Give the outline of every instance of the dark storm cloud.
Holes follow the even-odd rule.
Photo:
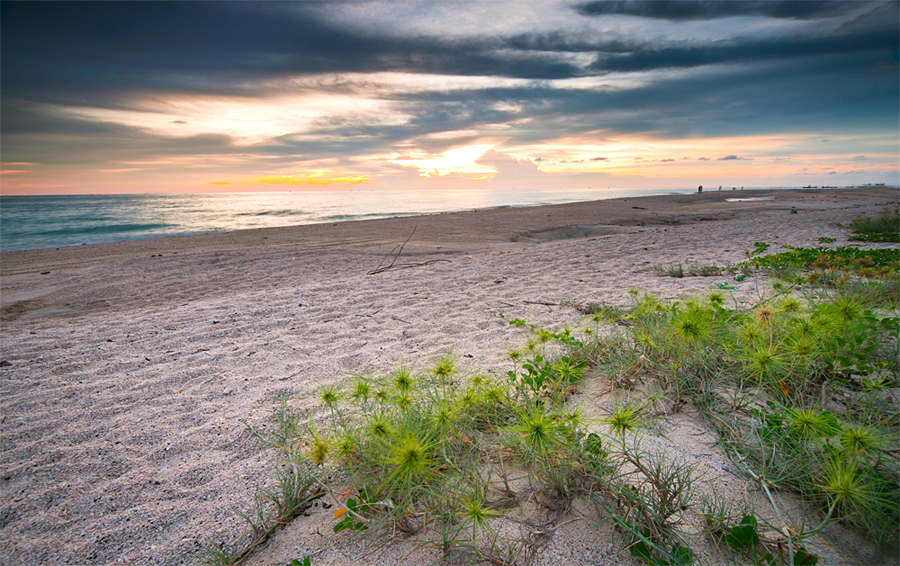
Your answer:
[[[893,28],[854,34],[842,37],[809,37],[803,38],[751,40],[740,39],[703,45],[688,43],[655,49],[650,47],[630,53],[611,53],[607,51],[598,51],[599,57],[592,67],[599,71],[643,71],[667,68],[695,67],[705,65],[776,60],[810,56],[821,57],[851,53],[875,51],[888,51],[900,44],[900,30]]]
[[[597,1],[580,4],[577,8],[580,13],[593,16],[612,15],[627,15],[648,18],[680,21],[689,20],[706,20],[738,16],[758,16],[804,20],[839,15],[854,8],[857,2],[839,1],[813,1],[809,0],[791,1],[762,1],[740,2],[732,0],[721,1],[657,0],[642,1],[638,0],[626,1]]]
[[[897,48],[898,36],[896,3],[872,3],[873,9],[836,35],[788,38],[738,39],[723,43],[649,41],[638,37],[599,41],[576,37],[569,29],[545,34],[455,38],[423,34],[414,37],[393,35],[387,30],[373,30],[365,33],[325,20],[319,4],[170,2],[27,2],[3,4],[2,33],[2,66],[4,94],[77,102],[79,97],[90,97],[91,103],[109,106],[115,102],[96,99],[97,94],[136,91],[171,91],[255,94],[261,80],[317,73],[392,71],[546,79],[581,76],[587,71],[563,58],[570,53],[593,53],[598,56],[588,73],[666,68]],[[590,14],[631,12],[702,14],[741,13],[780,17],[825,17],[870,4],[851,2],[638,2],[585,4],[580,10]]]
[[[786,128],[818,129],[826,122],[835,127],[874,126],[884,120],[897,120],[898,114],[897,66],[884,65],[884,58],[878,53],[861,53],[828,58],[807,57],[749,68],[730,66],[717,73],[679,76],[651,81],[630,88],[585,92],[580,89],[565,89],[539,84],[514,88],[496,88],[466,91],[464,101],[455,92],[430,92],[403,96],[404,108],[417,117],[409,127],[460,129],[466,124],[509,122],[516,140],[523,143],[538,142],[546,138],[610,128],[616,131],[634,133],[657,130],[671,136],[698,134],[713,136],[758,133]],[[495,110],[501,101],[521,107],[517,113]],[[513,121],[522,116],[532,117],[531,121]]]
[[[354,33],[327,22],[305,4],[206,2],[27,2],[4,3],[2,25],[2,62],[4,91],[74,100],[80,93],[121,92],[144,90],[253,94],[259,80],[328,72],[398,71],[474,75],[491,75],[546,79],[573,76],[578,70],[573,65],[533,54],[495,54],[502,42],[492,38],[453,40],[431,36],[404,38],[383,34]]]
[[[852,53],[878,51],[889,53],[900,45],[900,10],[896,3],[852,3],[841,3],[858,10],[866,8],[864,13],[834,30],[828,29],[785,37],[745,37],[737,34],[732,39],[705,42],[694,39],[687,41],[644,40],[637,38],[596,39],[577,37],[561,32],[538,34],[524,34],[508,38],[505,44],[514,49],[539,52],[593,53],[597,56],[590,68],[596,72],[623,72],[695,67],[705,65],[742,63],[758,61],[773,61],[811,56],[822,57]],[[741,2],[724,2],[729,5],[742,6]],[[651,1],[652,5],[668,3]],[[691,4],[686,1],[673,4]]]

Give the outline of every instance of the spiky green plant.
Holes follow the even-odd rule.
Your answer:
[[[845,453],[851,456],[859,456],[875,452],[879,446],[883,444],[885,440],[877,431],[875,426],[866,426],[862,424],[850,424],[845,426],[840,436],[840,443]]]
[[[314,425],[310,423],[309,427],[309,432],[312,437],[310,443],[310,448],[308,452],[308,459],[314,464],[320,466],[324,464],[331,450],[331,446],[329,441],[324,435],[320,433]]]
[[[457,359],[451,352],[445,352],[435,359],[432,364],[431,373],[440,380],[449,380],[456,372]]]
[[[336,384],[329,385],[331,386],[321,388],[320,393],[320,398],[325,405],[330,409],[335,409],[341,397],[341,388]]]
[[[532,460],[541,460],[560,444],[560,439],[557,421],[547,409],[541,406],[530,404],[530,406],[523,407],[516,412],[513,428],[515,442],[520,448],[527,459]]]
[[[426,438],[422,438],[412,433],[408,433],[402,437],[398,439],[392,448],[389,462],[395,466],[393,471],[385,483],[389,483],[395,480],[405,483],[409,483],[413,481],[420,481],[431,472],[431,453],[433,446]]]
[[[671,333],[676,340],[694,348],[699,343],[709,338],[711,327],[711,317],[706,311],[694,303],[689,303],[683,308],[677,310],[670,323]]]
[[[790,369],[790,362],[786,354],[775,345],[752,344],[744,350],[742,357],[746,378],[760,385],[767,385],[772,386],[787,375]]]
[[[371,393],[371,381],[367,378],[363,376],[357,376],[350,391],[349,398],[355,403],[359,403],[363,404],[367,402]]]
[[[490,520],[500,515],[496,510],[490,508],[486,498],[486,488],[483,482],[478,482],[465,494],[458,513],[457,518],[462,528],[471,527],[471,539],[473,543],[477,543],[479,535],[479,531],[484,532],[490,530]]]
[[[707,296],[707,301],[712,307],[717,308],[723,308],[725,303],[725,295],[720,291],[711,291]]]
[[[392,421],[387,414],[382,412],[378,414],[370,416],[366,423],[367,432],[377,439],[383,440],[392,435],[394,427]]]
[[[414,387],[415,379],[413,376],[412,368],[402,363],[399,368],[392,373],[391,378],[391,383],[395,391],[399,392],[401,395],[408,392]]]
[[[649,421],[647,414],[647,404],[634,399],[630,399],[623,403],[617,402],[607,416],[600,420],[600,422],[606,424],[612,428],[615,434],[621,436],[627,433],[634,433],[648,425]]]
[[[860,472],[857,459],[851,458],[845,458],[838,456],[832,456],[825,459],[825,465],[821,482],[818,486],[828,498],[831,506],[840,516],[852,519],[865,513],[867,509],[877,506],[877,494],[865,476]]]

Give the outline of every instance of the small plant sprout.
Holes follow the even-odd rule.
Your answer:
[[[391,397],[390,390],[384,387],[378,387],[375,392],[374,397],[377,401],[383,404],[387,402]]]
[[[412,404],[413,400],[410,395],[408,391],[403,392],[399,393],[394,397],[394,403],[402,410],[407,410]]]
[[[829,438],[840,432],[840,425],[834,415],[827,411],[817,411],[809,409],[787,409],[787,411],[792,432],[801,437],[807,439],[822,438]]]
[[[345,459],[350,457],[358,450],[358,442],[356,436],[350,431],[345,431],[333,440],[333,451],[337,459]]]
[[[561,421],[569,431],[570,437],[575,438],[575,436],[582,428],[585,423],[584,408],[580,405],[572,407],[568,407],[562,412]]]
[[[448,432],[454,422],[455,414],[453,406],[449,401],[443,399],[438,402],[432,411],[431,415],[431,419],[435,429],[440,434]]]
[[[555,340],[555,335],[549,331],[545,329],[538,329],[535,335],[535,340],[538,345],[545,345]]]
[[[847,323],[857,320],[862,315],[862,307],[853,298],[840,296],[834,302],[831,310],[837,315],[842,322]]]

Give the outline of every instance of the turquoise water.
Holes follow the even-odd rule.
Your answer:
[[[449,191],[373,190],[355,190],[249,193],[181,194],[0,196],[0,250],[32,249],[175,235],[390,217],[465,210],[577,202],[644,195],[692,193],[696,189],[645,189],[499,190],[469,189]]]

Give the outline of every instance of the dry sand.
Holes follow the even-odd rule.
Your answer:
[[[0,564],[179,564],[213,537],[234,538],[244,527],[230,508],[249,509],[255,487],[271,481],[278,455],[249,435],[243,421],[263,429],[270,425],[277,392],[291,390],[302,404],[322,385],[344,379],[353,371],[388,370],[403,360],[424,365],[441,351],[453,350],[467,367],[505,372],[504,350],[523,341],[525,332],[492,315],[499,312],[540,325],[559,326],[578,317],[568,303],[602,302],[626,307],[632,287],[670,299],[710,290],[724,278],[665,278],[643,269],[687,261],[720,265],[739,262],[755,241],[813,247],[820,236],[837,238],[833,246],[848,244],[846,235],[832,224],[878,214],[885,205],[899,201],[896,188],[847,190],[749,191],[654,197],[178,237],[0,254],[2,325],[0,356],[10,364],[0,368]],[[250,560],[250,565],[284,564],[311,553],[315,564],[430,564],[438,555],[407,541],[377,551],[346,534],[331,534],[330,512],[315,507],[309,517],[299,518]],[[756,487],[736,475],[701,423],[688,412],[666,421],[656,443],[696,466],[704,490],[718,490],[736,501],[760,499]],[[628,564],[633,559],[617,555],[621,539],[607,524],[590,532],[588,519],[559,530],[534,564]],[[751,301],[769,292],[765,277],[751,277],[732,292],[736,301]],[[369,275],[390,250],[410,236],[416,230],[395,264],[428,264]],[[828,565],[852,562],[852,539],[823,550]],[[698,555],[713,563],[721,559],[714,547],[696,536]],[[583,396],[591,406],[603,406],[598,385]],[[763,196],[771,200],[725,202],[726,198]]]

